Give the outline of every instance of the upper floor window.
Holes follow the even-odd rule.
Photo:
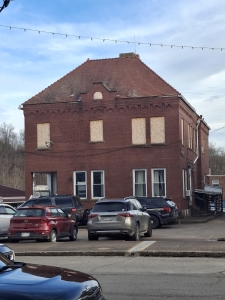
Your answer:
[[[203,155],[205,151],[205,142],[204,138],[203,137],[202,142],[201,151]]]
[[[191,126],[191,125],[188,124],[188,148],[193,149],[193,130]]]
[[[146,192],[147,188],[146,179],[147,176],[146,175],[147,171],[144,169],[136,169],[138,170],[133,170],[133,192],[134,196],[146,196]]]
[[[152,169],[152,195],[155,196],[166,196],[166,170],[164,169]]]
[[[132,144],[137,145],[146,144],[146,122],[145,118],[134,118],[136,119],[132,119]]]
[[[184,119],[181,119],[181,142],[183,146],[184,144]]]
[[[103,96],[101,92],[95,92],[94,94],[94,98],[93,96],[94,100],[99,100],[103,99]]]
[[[105,190],[104,175],[104,171],[100,171],[102,170],[98,171],[92,171],[91,173],[92,179],[91,177],[92,189],[92,198],[98,198],[105,197]]]
[[[87,198],[87,187],[86,176],[86,172],[84,171],[78,171],[74,172],[74,193],[75,195],[85,199]]]
[[[150,119],[150,124],[151,140],[151,144],[160,144],[165,143],[165,118],[163,117],[153,117],[151,118]]]
[[[37,124],[37,148],[49,148],[50,146],[50,123],[44,123],[40,124]]]
[[[93,142],[103,142],[103,120],[99,120],[95,121],[90,121],[90,141]]]

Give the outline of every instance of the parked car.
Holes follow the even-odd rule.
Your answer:
[[[1,203],[0,206],[0,237],[7,237],[8,229],[10,221],[11,217],[12,218],[16,211],[16,209],[11,206],[10,205]]]
[[[153,222],[153,224],[152,228],[154,229],[162,226],[163,225],[169,224],[173,222],[177,219],[178,215],[178,210],[176,205],[172,200],[168,198],[158,197],[136,197],[143,207],[147,209],[147,211],[151,217],[151,219]]]
[[[122,199],[101,199],[97,201],[88,217],[87,229],[88,231],[88,240],[98,240],[99,237],[123,236],[127,239],[135,240],[136,241],[140,239],[140,233],[144,233],[146,237],[152,237],[152,229],[151,218],[147,212],[142,207],[140,203],[134,198],[129,197]]]
[[[44,300],[48,299],[55,300],[79,300],[83,299],[96,300],[105,300],[104,296],[103,296],[101,287],[99,282],[91,275],[68,269],[50,266],[33,264],[28,264],[20,262],[13,262],[7,259],[4,255],[0,254],[0,298],[6,300]]]
[[[75,241],[77,238],[78,228],[75,219],[68,215],[60,208],[56,206],[34,206],[30,207],[20,207],[10,221],[10,225],[8,231],[8,237],[10,242],[18,242],[21,240],[30,240],[45,241],[56,242],[60,238],[69,237],[71,241]]]
[[[77,222],[78,225],[86,225],[87,223],[88,209],[84,209],[82,202],[78,196],[70,195],[52,195],[50,196],[42,196],[38,198],[33,198],[26,201],[22,204],[21,203],[20,207],[38,205],[47,205],[45,206],[51,205],[55,205],[61,207],[67,214],[71,214],[73,218],[75,218]]]
[[[9,259],[9,260],[14,261],[15,259],[15,254],[13,250],[9,247],[3,244],[0,244],[0,253],[1,253]]]

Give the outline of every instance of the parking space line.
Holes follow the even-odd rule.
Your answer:
[[[142,242],[137,245],[138,246],[133,247],[129,250],[127,251],[130,253],[134,253],[138,251],[142,251],[143,250],[151,245],[157,241],[144,241],[146,242]]]

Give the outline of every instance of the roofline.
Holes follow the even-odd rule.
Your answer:
[[[182,99],[185,103],[186,104],[190,107],[188,108],[192,108],[190,109],[197,114],[195,109],[194,108],[186,99],[182,94],[181,94],[177,95],[177,96]],[[210,130],[211,129],[208,124],[204,121],[204,117],[203,119],[202,117],[201,122],[203,122],[204,125]]]

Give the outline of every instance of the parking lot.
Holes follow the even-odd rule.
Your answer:
[[[142,236],[140,241],[126,241],[122,239],[115,239],[101,238],[97,241],[88,241],[87,230],[84,226],[79,228],[77,241],[70,241],[66,238],[55,243],[30,241],[21,241],[18,243],[8,243],[8,239],[3,239],[0,241],[10,246],[15,252],[17,256],[24,255],[67,255],[120,256],[140,255],[141,256],[204,256],[225,257],[225,234],[224,230],[225,224],[225,217],[224,214],[208,222],[204,223],[190,223],[182,224],[176,223],[164,226],[153,230],[153,235],[149,238]]]

